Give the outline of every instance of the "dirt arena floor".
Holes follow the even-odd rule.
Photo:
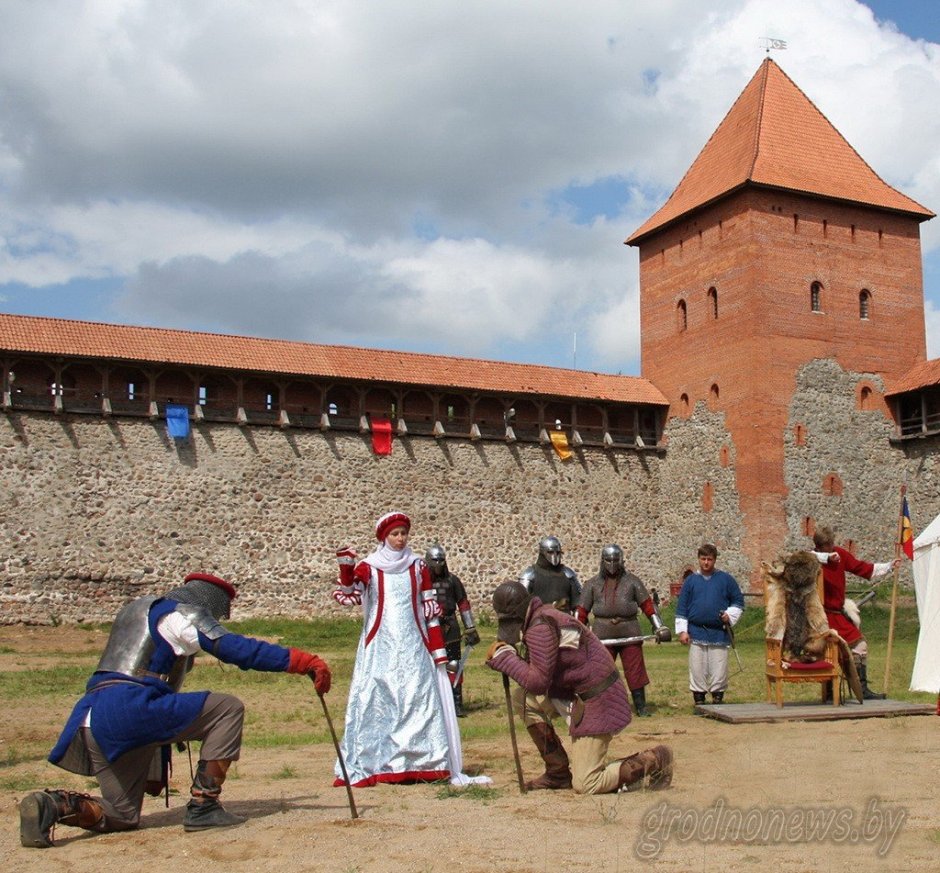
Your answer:
[[[334,753],[329,741],[290,749],[247,748],[223,794],[226,807],[250,819],[243,827],[200,834],[185,834],[181,827],[185,797],[175,795],[168,810],[161,799],[147,799],[140,831],[92,836],[68,827],[59,828],[52,850],[28,850],[19,845],[17,803],[25,791],[10,787],[22,764],[4,766],[9,778],[0,793],[0,869],[17,873],[205,869],[240,871],[335,871],[339,873],[457,873],[564,873],[589,870],[767,871],[883,871],[936,870],[940,853],[940,719],[933,716],[775,724],[729,725],[690,714],[638,720],[613,741],[611,752],[618,757],[661,742],[673,746],[677,760],[674,784],[669,790],[582,798],[568,792],[518,793],[508,737],[465,742],[466,769],[480,769],[495,780],[492,790],[457,790],[438,785],[375,788],[354,791],[360,819],[352,821],[345,791],[330,787]],[[58,769],[34,761],[29,765],[53,786],[88,787]],[[525,733],[520,735],[526,774],[535,776],[538,761]],[[190,780],[185,759],[179,758],[174,787],[185,794]],[[6,718],[24,718],[24,712],[7,713]]]

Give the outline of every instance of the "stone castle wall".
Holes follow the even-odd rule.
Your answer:
[[[335,549],[351,543],[363,556],[374,547],[372,529],[376,516],[397,507],[413,516],[412,546],[419,551],[438,540],[446,546],[452,570],[462,577],[477,612],[484,612],[493,587],[535,561],[538,539],[551,533],[562,539],[566,562],[584,580],[597,572],[601,547],[618,541],[631,568],[664,596],[686,567],[696,566],[695,549],[702,540],[714,541],[722,552],[718,562],[746,587],[754,569],[741,549],[742,517],[735,482],[735,448],[720,414],[699,403],[688,417],[672,419],[664,432],[665,454],[585,448],[563,463],[549,447],[530,444],[409,437],[395,440],[391,457],[374,456],[368,435],[199,423],[188,441],[176,443],[167,436],[162,421],[10,412],[0,416],[0,623],[106,621],[129,596],[166,591],[193,570],[217,572],[240,585],[236,615],[316,616],[344,613],[329,597],[335,578]],[[928,440],[898,446],[889,442],[894,428],[882,409],[858,409],[858,384],[866,379],[880,391],[877,377],[848,373],[833,361],[814,361],[800,369],[784,442],[788,549],[806,547],[805,518],[835,526],[840,541],[852,538],[861,557],[884,560],[893,555],[899,485],[906,481],[916,533],[940,511],[940,457]],[[842,483],[841,495],[826,493],[825,478],[834,472]]]
[[[493,588],[536,560],[538,539],[551,533],[562,539],[566,561],[584,579],[596,573],[602,546],[619,541],[636,572],[664,594],[690,561],[707,522],[685,467],[701,464],[694,451],[680,451],[686,442],[702,443],[686,421],[674,436],[675,454],[584,449],[563,463],[550,448],[537,445],[414,437],[395,440],[391,457],[375,457],[368,436],[217,424],[198,424],[187,442],[173,443],[160,421],[10,412],[0,417],[0,484],[6,508],[0,523],[0,606],[3,623],[108,620],[127,597],[164,591],[195,570],[218,572],[241,586],[236,614],[329,615],[341,612],[329,597],[336,576],[335,549],[352,543],[363,556],[375,546],[371,533],[376,516],[398,507],[413,517],[412,546],[421,551],[437,539],[447,547],[451,569],[463,578],[475,607],[483,609]],[[732,484],[728,474],[718,512],[734,528]]]

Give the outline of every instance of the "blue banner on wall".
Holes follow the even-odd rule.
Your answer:
[[[188,438],[190,433],[189,414],[189,410],[187,406],[181,405],[167,404],[165,410],[168,434],[175,439],[184,439]]]

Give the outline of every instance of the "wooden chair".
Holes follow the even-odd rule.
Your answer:
[[[820,683],[821,700],[825,703],[829,699],[837,707],[841,702],[841,684],[842,674],[839,664],[839,649],[838,642],[831,638],[826,641],[825,658],[811,663],[787,662],[782,657],[782,639],[766,636],[766,666],[765,671],[768,702],[775,702],[778,707],[783,707],[783,688],[785,683]],[[822,604],[822,570],[820,566],[817,584],[817,595]],[[766,607],[770,588],[769,580],[765,580],[764,592]]]

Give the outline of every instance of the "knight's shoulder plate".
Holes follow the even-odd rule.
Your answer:
[[[580,585],[577,574],[569,567],[565,565],[563,565],[562,569],[566,577],[570,580]]]
[[[216,640],[229,633],[207,609],[196,605],[180,603],[175,610],[190,621],[197,630],[212,640]]]
[[[519,577],[519,580],[528,590],[536,578],[536,569],[533,564],[522,571]]]

